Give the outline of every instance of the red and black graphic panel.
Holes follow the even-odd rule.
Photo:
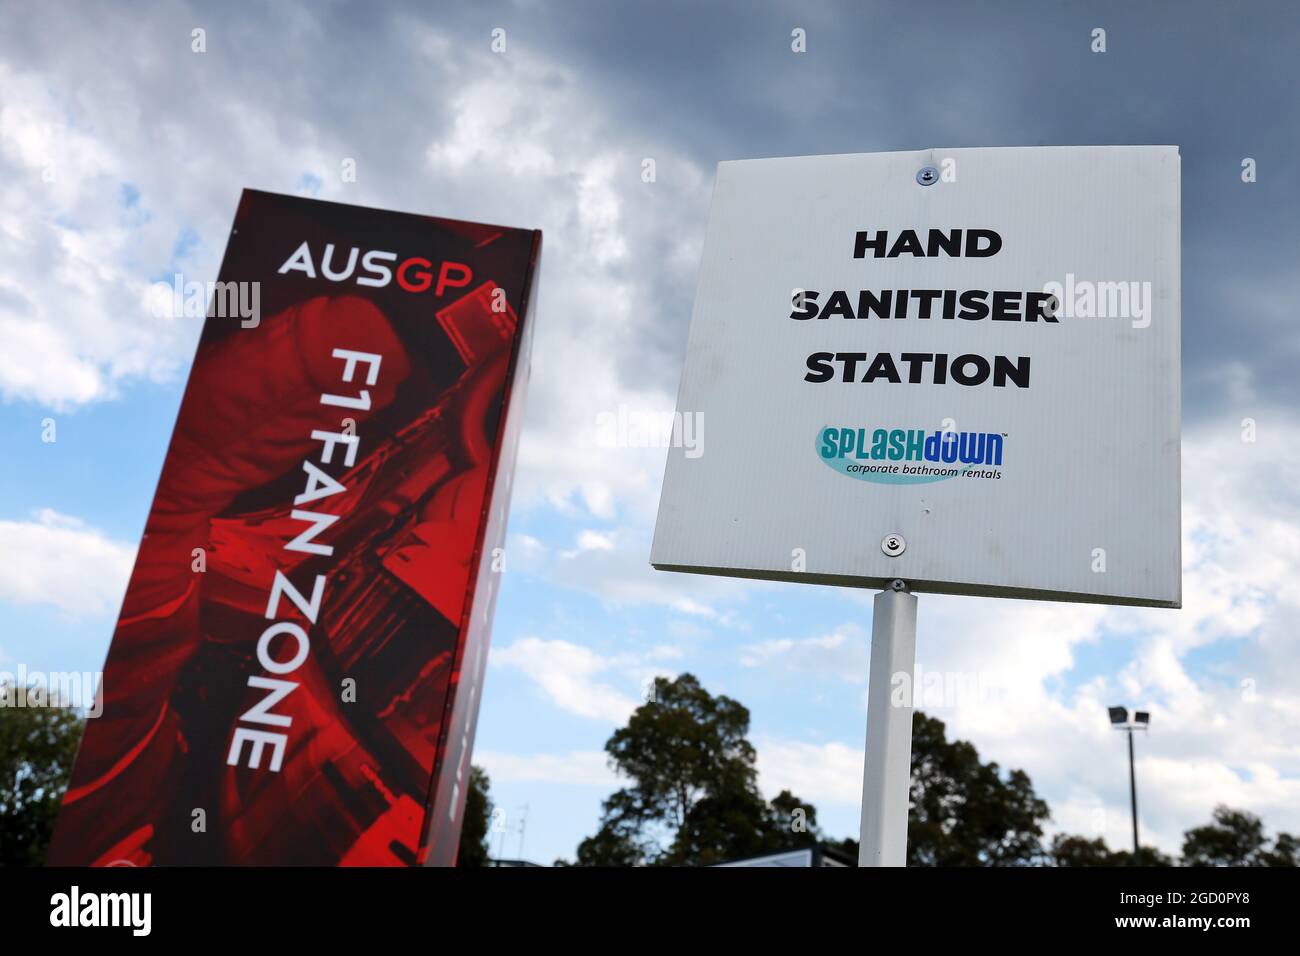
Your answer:
[[[541,233],[246,191],[242,198],[104,671],[101,718],[89,720],[49,854],[50,864],[140,865],[233,864],[392,865],[453,862],[495,585],[490,563],[502,539],[531,337],[528,303],[540,252]],[[220,314],[229,301],[257,303],[256,313]]]

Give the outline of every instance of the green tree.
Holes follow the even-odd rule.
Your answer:
[[[85,721],[76,709],[55,705],[31,692],[10,682],[0,685],[0,866],[42,865],[69,777]]]
[[[642,705],[608,741],[605,749],[615,770],[632,782],[605,800],[598,832],[578,845],[577,864],[591,866],[666,865],[702,865],[813,843],[817,838],[815,809],[787,791],[766,803],[757,790],[754,747],[748,740],[749,710],[728,697],[710,695],[690,673],[671,681],[657,680],[655,699]]]
[[[1291,834],[1282,832],[1275,839],[1273,848],[1264,855],[1265,865],[1275,867],[1295,867],[1300,866],[1300,839]]]
[[[477,867],[487,866],[489,857],[488,835],[493,809],[493,804],[490,797],[490,781],[486,771],[477,766],[472,766],[463,817],[461,835],[456,866]]]
[[[1177,861],[1152,846],[1140,846],[1136,854],[1129,850],[1116,851],[1114,855],[1115,861],[1113,865],[1118,866],[1159,867],[1172,867],[1178,865]]]
[[[766,831],[773,838],[780,841],[781,846],[770,847],[774,849],[782,849],[792,845],[797,846],[813,845],[823,839],[817,824],[815,807],[802,801],[788,790],[783,790],[769,802],[767,810],[770,816],[770,821]]]
[[[1295,836],[1284,832],[1277,835],[1271,847],[1259,817],[1244,811],[1236,811],[1220,804],[1213,810],[1212,823],[1185,831],[1182,852],[1184,866],[1294,867],[1300,864],[1300,843]]]
[[[669,849],[657,862],[667,865],[707,865],[815,844],[819,837],[815,808],[802,802],[786,789],[766,804],[755,790],[734,787],[701,798],[692,808]]]
[[[1112,851],[1101,837],[1092,840],[1076,835],[1058,834],[1052,839],[1047,855],[1050,865],[1065,867],[1118,867],[1129,866],[1168,867],[1176,865],[1171,858],[1152,847],[1140,847],[1136,856],[1130,851]]]
[[[1105,867],[1117,865],[1115,861],[1116,855],[1100,837],[1092,840],[1076,835],[1058,834],[1053,837],[1048,851],[1048,855],[1051,865],[1062,867]]]
[[[964,741],[947,741],[943,722],[917,711],[913,720],[911,803],[908,828],[908,865],[918,866],[988,866],[1031,865],[1042,860],[1041,823],[1049,817],[1048,805],[1035,794],[1029,776],[1019,769],[1003,773],[997,763],[982,763],[974,746]]]
[[[846,837],[838,840],[823,840],[823,844],[828,848],[839,853],[849,860],[856,861],[859,859],[860,851],[860,845],[857,839],[850,837]]]

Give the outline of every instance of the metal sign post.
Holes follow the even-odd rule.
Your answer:
[[[859,866],[905,866],[909,802],[917,600],[902,580],[895,580],[874,598],[860,841]],[[904,693],[894,696],[895,675],[905,675]]]

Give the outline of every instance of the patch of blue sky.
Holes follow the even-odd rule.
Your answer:
[[[55,413],[27,402],[10,405],[0,417],[0,449],[4,450],[5,468],[0,470],[0,520],[27,520],[35,510],[48,508],[76,518],[118,540],[134,544],[143,529],[174,423],[184,383],[181,377],[164,384],[140,381],[125,388],[120,399]],[[43,419],[54,418],[56,441],[42,442]]]
[[[173,245],[172,252],[173,265],[177,266],[194,257],[202,247],[203,239],[196,230],[188,226],[181,229]]]
[[[324,184],[323,178],[308,171],[304,171],[299,178],[295,188],[296,194],[314,197],[318,196]]]

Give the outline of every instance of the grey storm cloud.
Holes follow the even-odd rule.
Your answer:
[[[708,169],[718,160],[764,156],[992,145],[1178,145],[1182,156],[1184,404],[1189,419],[1225,409],[1252,415],[1260,404],[1294,406],[1300,398],[1300,334],[1294,321],[1300,236],[1295,213],[1299,196],[1297,97],[1300,75],[1295,46],[1300,7],[1286,3],[949,3],[661,4],[635,14],[621,4],[568,5],[566,17],[539,17],[525,28],[564,50],[581,78],[607,91],[628,134],[652,151],[657,137],[671,137],[675,147]],[[680,344],[689,302],[668,298],[674,310],[663,318]],[[807,30],[807,54],[792,55],[789,32],[796,26]],[[1242,183],[1241,161],[1248,156],[1258,163],[1258,182]],[[1091,30],[1106,29],[1107,52],[1090,52]]]

